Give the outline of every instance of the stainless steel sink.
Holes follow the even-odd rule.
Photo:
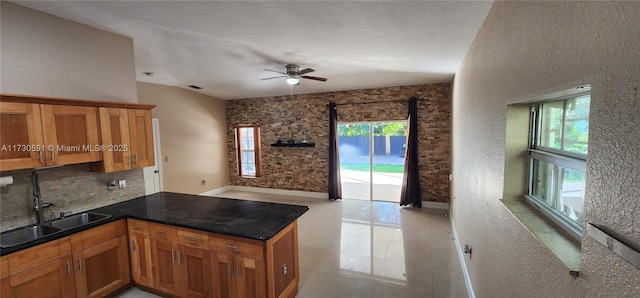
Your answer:
[[[53,227],[59,228],[64,230],[78,227],[99,221],[108,219],[112,217],[111,215],[89,212],[74,215],[61,219],[55,220],[47,224]]]
[[[89,212],[85,212],[49,222],[40,225],[36,225],[0,234],[0,247],[6,248],[22,244],[31,241],[56,233],[96,222],[108,219],[112,217],[111,215]]]
[[[18,245],[34,240],[56,233],[61,231],[61,228],[50,226],[41,225],[37,226],[33,226],[16,230],[9,232],[0,234],[0,247],[4,248]]]

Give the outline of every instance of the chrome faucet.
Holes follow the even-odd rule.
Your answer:
[[[44,223],[44,209],[55,205],[51,203],[44,203],[41,201],[41,197],[37,173],[33,170],[32,174],[33,200],[33,209],[36,214],[37,224],[41,224]]]

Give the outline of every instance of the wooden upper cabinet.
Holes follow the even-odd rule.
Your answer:
[[[39,167],[44,165],[44,152],[46,148],[44,145],[40,113],[40,105],[34,104],[6,102],[1,102],[0,107],[0,171],[4,171]]]
[[[149,110],[123,109],[114,108],[99,108],[100,133],[102,138],[103,151],[103,161],[99,163],[90,165],[93,171],[108,172],[127,170],[154,165],[155,163],[153,141],[151,113]]]
[[[152,123],[152,116],[150,110],[139,110],[129,109],[128,113],[129,119],[131,156],[134,167],[137,168],[151,166],[155,165],[154,146]]]
[[[44,142],[46,149],[45,155],[46,165],[59,165],[83,163],[91,162],[101,160],[102,156],[101,152],[95,149],[99,144],[99,140],[97,116],[97,109],[93,107],[50,105],[40,105],[41,112]]]
[[[0,94],[0,171],[16,170],[58,165],[85,163],[92,163],[91,167],[92,171],[111,172],[155,165],[151,114],[150,110],[154,105],[66,99],[5,94]],[[107,161],[103,162],[103,151],[107,156]]]
[[[130,141],[128,113],[127,109],[107,108],[99,108],[100,122],[100,128],[103,150],[103,160],[104,172],[109,172],[127,170],[132,168],[130,149]]]

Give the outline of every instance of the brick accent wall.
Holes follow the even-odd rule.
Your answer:
[[[318,192],[327,192],[328,170],[328,102],[334,102],[338,105],[338,120],[344,122],[405,120],[407,115],[407,102],[401,100],[414,96],[418,97],[419,165],[423,200],[448,202],[450,184],[448,178],[451,166],[451,143],[450,139],[451,127],[451,85],[447,83],[334,92],[233,100],[227,102],[227,126],[230,185]],[[262,170],[263,176],[256,178],[245,178],[238,176],[236,150],[234,135],[234,127],[240,125],[261,125]],[[292,139],[299,140],[306,138],[308,142],[314,142],[317,146],[310,148],[273,147],[269,145],[280,139],[286,141],[290,135]],[[383,102],[365,104],[374,101]]]

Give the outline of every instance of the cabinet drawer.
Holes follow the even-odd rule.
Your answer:
[[[183,228],[177,228],[178,239],[178,243],[184,245],[200,248],[209,249],[209,237],[208,233],[189,229]]]
[[[19,273],[59,258],[61,257],[58,240],[54,240],[49,242],[26,249],[10,254],[6,258],[8,262],[9,274],[12,275]]]
[[[0,257],[0,279],[4,279],[4,278],[9,276],[9,267],[8,256],[4,256]]]
[[[105,224],[79,233],[73,234],[70,236],[71,242],[71,248],[74,253],[94,246],[109,240],[126,234],[126,221],[123,219],[117,221]]]
[[[149,238],[149,227],[147,222],[139,220],[131,219],[127,219],[128,234],[131,235],[137,235]]]
[[[264,243],[263,241],[248,239],[232,236],[216,234],[211,233],[209,237],[210,239],[210,249],[218,252],[222,252],[254,259],[264,260]]]
[[[149,237],[153,239],[162,240],[174,243],[178,243],[177,229],[174,227],[161,224],[148,223],[149,229]]]

